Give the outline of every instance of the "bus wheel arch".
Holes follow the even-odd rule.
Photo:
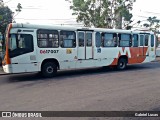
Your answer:
[[[126,69],[128,61],[128,58],[125,54],[124,56],[120,56],[118,60],[117,67],[117,69],[122,70]]]
[[[43,61],[41,65],[41,70],[42,76],[47,77],[52,77],[56,75],[58,69],[60,68],[59,65],[58,61],[55,59],[47,59],[43,60]]]

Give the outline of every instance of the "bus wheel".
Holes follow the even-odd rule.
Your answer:
[[[127,66],[127,60],[123,58],[120,58],[118,61],[117,69],[122,70],[124,70]]]
[[[49,62],[48,62],[44,63],[44,65],[42,66],[42,70],[41,71],[43,76],[46,77],[52,77],[56,75],[57,71],[57,65],[55,63]]]

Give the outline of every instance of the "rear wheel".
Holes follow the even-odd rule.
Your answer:
[[[55,63],[49,62],[47,62],[43,64],[42,67],[41,71],[42,75],[42,76],[47,77],[52,77],[56,75],[57,71],[57,65]]]
[[[122,70],[124,70],[127,66],[127,60],[123,58],[120,58],[118,62],[117,69]]]

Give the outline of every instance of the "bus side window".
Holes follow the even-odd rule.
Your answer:
[[[76,47],[76,36],[74,31],[60,31],[60,35],[61,47],[66,48],[72,48]]]
[[[27,50],[28,52],[32,52],[34,50],[33,43],[33,36],[28,34],[21,34],[18,42],[19,42],[18,45],[19,43],[19,48],[23,48]]]
[[[59,47],[59,38],[58,31],[56,30],[51,30],[39,29],[37,32],[38,46],[38,47],[43,48],[55,48]]]
[[[131,34],[118,34],[119,38],[119,46],[122,47],[130,47],[131,45]]]
[[[134,47],[138,47],[138,34],[133,34],[132,43],[133,48]]]
[[[96,32],[96,37],[95,35],[96,41],[96,47],[100,47],[101,45],[101,34],[98,32]]]
[[[101,33],[101,46],[104,47],[104,33]]]
[[[117,47],[117,34],[115,32],[113,35],[113,39],[114,47]]]
[[[117,34],[115,33],[102,33],[102,46],[105,47],[116,47],[117,45]]]

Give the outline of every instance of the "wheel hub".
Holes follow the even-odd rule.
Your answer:
[[[53,73],[54,70],[53,69],[50,65],[49,68],[48,66],[46,70],[47,72],[48,73]]]

